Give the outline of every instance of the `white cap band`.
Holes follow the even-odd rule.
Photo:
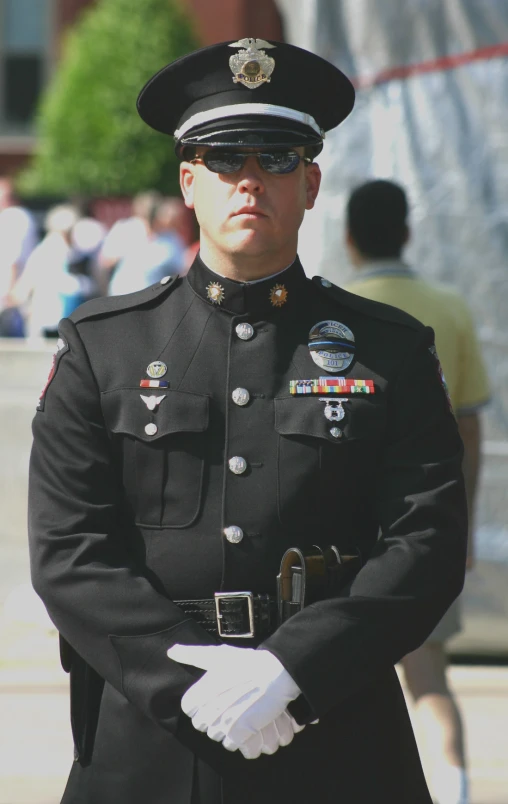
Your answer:
[[[182,138],[184,134],[196,126],[215,120],[246,115],[268,115],[276,117],[288,119],[308,126],[314,130],[320,137],[324,138],[324,131],[322,131],[315,120],[311,115],[289,108],[276,105],[259,103],[247,103],[245,104],[236,104],[215,108],[207,111],[199,112],[189,118],[179,129],[174,132],[174,135],[177,140]]]

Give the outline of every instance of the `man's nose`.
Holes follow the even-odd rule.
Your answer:
[[[255,155],[253,155],[248,157],[241,171],[241,176],[238,185],[240,192],[253,192],[258,194],[264,191],[263,169],[262,169]]]

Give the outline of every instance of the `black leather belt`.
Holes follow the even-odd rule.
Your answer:
[[[251,592],[239,592],[216,593],[213,599],[174,601],[181,609],[212,635],[224,638],[260,638],[267,637],[277,629],[277,601],[275,597],[267,594],[263,595],[255,595]]]

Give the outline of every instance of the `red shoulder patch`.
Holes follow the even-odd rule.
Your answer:
[[[64,339],[60,337],[57,342],[56,348],[53,356],[50,371],[46,383],[42,390],[37,403],[36,410],[41,412],[44,411],[45,400],[45,396],[48,389],[55,376],[61,359],[69,350],[68,344]]]

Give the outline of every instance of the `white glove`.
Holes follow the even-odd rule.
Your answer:
[[[204,676],[185,693],[182,700],[182,710],[190,717],[196,729],[207,733],[210,738],[221,742],[229,750],[236,750],[254,736],[258,738],[249,745],[248,752],[261,751],[259,733],[270,725],[273,733],[275,728],[282,728],[283,734],[279,745],[287,744],[286,721],[274,723],[285,711],[288,704],[300,694],[300,689],[276,657],[268,651],[238,648],[226,645],[210,646],[175,645],[167,652],[170,659],[207,670]],[[293,734],[301,729],[291,717]],[[273,743],[270,738],[264,747],[267,753]]]
[[[306,726],[300,726],[296,722],[287,712],[283,712],[276,720],[269,724],[260,731],[251,736],[247,741],[238,747],[241,752],[246,759],[255,759],[259,757],[261,753],[270,755],[275,753],[280,747],[289,745],[293,738],[295,733],[303,730]],[[238,746],[234,745],[228,748],[228,750],[236,750]]]

